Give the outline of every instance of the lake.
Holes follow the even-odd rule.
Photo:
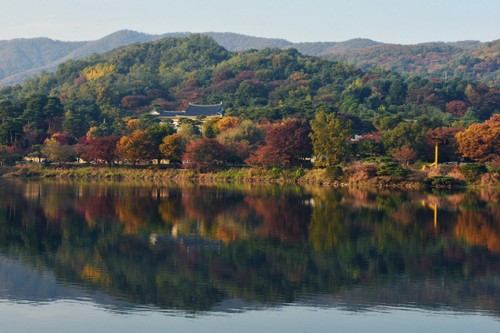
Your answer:
[[[155,184],[120,182],[0,181],[0,317],[3,332],[11,332],[233,332],[500,332],[500,191],[486,190],[454,192],[401,191],[392,189],[336,189],[313,187],[236,184],[201,185],[197,184]]]

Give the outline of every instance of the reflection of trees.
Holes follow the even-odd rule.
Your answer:
[[[0,249],[20,254],[33,264],[50,268],[60,281],[97,288],[141,304],[154,304],[161,307],[191,310],[208,310],[222,300],[233,297],[264,302],[294,301],[306,294],[337,294],[361,284],[391,283],[401,279],[415,283],[409,286],[411,296],[424,304],[434,299],[426,285],[432,286],[435,295],[435,280],[446,284],[442,297],[453,306],[460,306],[464,298],[474,307],[500,312],[500,287],[497,280],[500,275],[498,244],[500,229],[496,220],[498,208],[469,193],[445,195],[389,191],[377,195],[374,191],[317,189],[313,192],[291,189],[219,186],[183,187],[149,187],[118,185],[69,185],[49,183],[37,186],[24,184],[0,188]],[[201,246],[188,247],[178,239],[168,237],[154,245],[149,243],[150,233],[165,234],[177,225],[180,233],[225,240],[226,245],[217,247]],[[433,224],[433,212],[422,201],[439,206],[439,224],[436,230]],[[405,295],[396,293],[383,295],[385,303],[398,303]],[[60,201],[57,192],[64,194]]]
[[[247,196],[244,201],[248,204],[249,208],[255,211],[263,220],[263,224],[258,230],[258,235],[265,237],[270,237],[279,239],[285,241],[289,241],[298,242],[307,237],[307,224],[310,217],[310,205],[307,197],[299,197],[285,193],[280,196]]]
[[[349,242],[350,239],[348,227],[345,223],[345,213],[340,204],[342,197],[339,192],[330,192],[322,197],[315,197],[311,222],[309,225],[309,237],[315,250],[320,251],[330,251],[334,249],[342,242]]]
[[[495,253],[500,253],[500,223],[498,220],[494,221],[494,216],[499,216],[500,212],[498,209],[495,215],[491,217],[490,212],[480,211],[481,212],[468,211],[463,211],[459,213],[457,224],[455,225],[454,232],[457,238],[465,240],[469,245],[484,246],[486,247],[491,251]]]

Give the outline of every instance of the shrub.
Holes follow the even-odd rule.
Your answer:
[[[341,167],[339,166],[328,166],[325,170],[325,175],[327,179],[333,180],[337,180],[344,176],[344,173]]]
[[[461,165],[459,170],[468,182],[472,182],[478,180],[481,176],[483,174],[487,172],[487,168],[483,164],[477,163],[468,163],[468,164]]]
[[[430,177],[425,179],[425,183],[430,186],[435,187],[447,187],[460,186],[464,185],[462,181],[448,176],[433,176],[435,177]]]
[[[375,163],[359,162],[355,162],[349,167],[347,171],[349,176],[349,181],[353,183],[366,182],[372,179],[377,176],[378,167]]]
[[[382,176],[388,176],[392,178],[405,178],[407,175],[407,170],[406,170],[400,166],[398,162],[392,161],[381,162],[377,175]]]

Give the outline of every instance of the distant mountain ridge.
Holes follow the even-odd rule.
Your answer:
[[[500,80],[500,40],[487,43],[481,43],[477,41],[467,41],[451,43],[429,43],[413,45],[398,45],[386,44],[367,39],[359,38],[341,42],[319,42],[293,43],[284,39],[256,37],[233,33],[208,32],[203,34],[212,38],[220,45],[230,51],[245,51],[251,49],[276,48],[285,49],[294,48],[303,54],[344,61],[354,64],[365,70],[374,66],[397,71],[407,74],[415,74],[441,77],[460,75],[492,84],[498,84]],[[156,40],[169,37],[186,37],[192,33],[185,32],[154,35],[128,30],[121,30],[94,41],[72,42],[55,41],[48,38],[18,39],[0,41],[0,87],[19,83],[38,74],[42,71],[54,71],[59,64],[70,59],[77,60],[95,53],[104,53],[125,45]]]

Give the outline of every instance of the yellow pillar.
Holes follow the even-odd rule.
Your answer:
[[[434,164],[437,168],[438,164],[438,144],[436,141],[435,146],[435,160]]]

